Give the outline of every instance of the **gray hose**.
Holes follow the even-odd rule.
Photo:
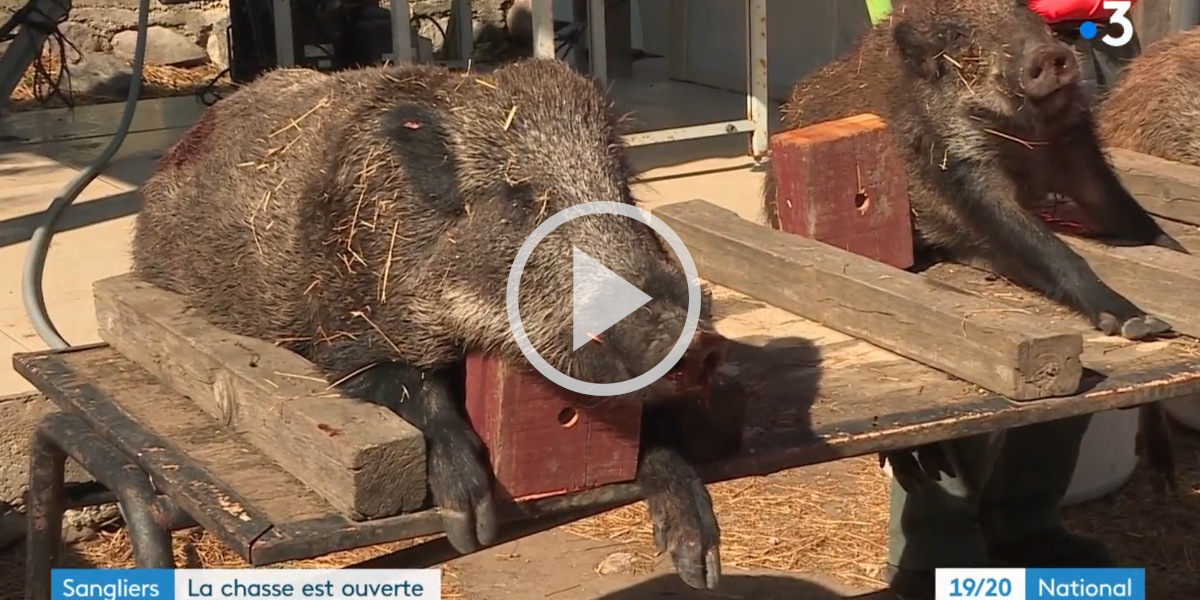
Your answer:
[[[136,44],[134,54],[130,87],[121,119],[111,142],[98,159],[72,179],[46,210],[44,220],[34,231],[30,239],[30,247],[23,267],[22,292],[25,308],[39,336],[53,349],[62,349],[70,347],[55,328],[47,313],[43,292],[42,279],[47,254],[57,220],[61,214],[103,170],[122,144],[131,126],[141,90],[150,6],[150,0],[139,0]]]

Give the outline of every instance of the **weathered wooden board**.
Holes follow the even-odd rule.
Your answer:
[[[1082,334],[1084,341],[1082,359],[1085,369],[1108,374],[1130,369],[1140,361],[1139,356],[1147,360],[1154,360],[1163,352],[1178,352],[1177,359],[1188,360],[1189,356],[1200,357],[1200,341],[1190,337],[1144,341],[1132,341],[1116,336],[1108,336],[1095,329],[1085,317],[1066,306],[1048,301],[1038,293],[1012,284],[975,268],[949,263],[942,263],[925,270],[921,275],[933,283],[976,296],[1057,326],[1076,329]]]
[[[1062,239],[1084,258],[1102,280],[1143,309],[1170,322],[1178,333],[1200,338],[1200,313],[1197,309],[1200,301],[1200,256],[1180,253],[1155,246],[1113,246],[1062,234]]]
[[[656,208],[653,214],[667,223],[684,241],[696,262],[700,276],[956,376],[1012,399],[1027,400],[1075,393],[1080,383],[1082,340],[1079,333],[999,309],[995,304],[970,296],[931,288],[920,276],[817,242],[755,224],[710,203],[695,200]]]
[[[97,281],[94,290],[99,336],[122,354],[159,378],[166,386],[190,398],[208,414],[242,434],[261,451],[352,518],[378,518],[420,509],[427,496],[425,445],[421,432],[388,410],[332,391],[313,364],[303,358],[269,342],[230,334],[187,311],[182,297],[137,280],[129,274]]]
[[[1107,150],[1114,168],[1123,184],[1147,211],[1158,216],[1200,226],[1200,167],[1179,163],[1132,151],[1118,148],[1108,148]]]

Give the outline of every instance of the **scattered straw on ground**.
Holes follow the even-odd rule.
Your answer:
[[[722,532],[721,553],[723,567],[778,570],[832,575],[853,586],[870,588],[883,586],[883,565],[886,558],[887,480],[874,457],[848,460],[834,468],[816,467],[769,477],[756,477],[709,486]],[[643,568],[648,566],[655,552],[651,528],[644,503],[638,503],[565,526],[566,530],[588,539],[627,542]]]
[[[212,84],[223,93],[228,93],[232,86],[227,73],[216,79],[221,70],[211,63],[199,66],[186,68],[155,65],[143,65],[141,98],[156,98],[194,94]],[[65,106],[65,102],[59,96],[44,101],[49,91],[46,81],[38,81],[36,65],[31,65],[11,96],[10,104],[5,109],[13,112]],[[71,102],[77,106],[123,100],[125,96],[91,96],[75,91],[70,94]],[[41,58],[41,64],[52,79],[57,77],[60,60],[58,52],[48,44]],[[68,59],[75,59],[79,56],[68,49]],[[64,75],[60,84],[65,87],[68,79]],[[68,61],[68,72],[74,64]]]

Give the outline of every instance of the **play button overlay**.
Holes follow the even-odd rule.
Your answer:
[[[577,350],[583,345],[596,338],[602,333],[651,300],[652,298],[576,247],[572,247],[573,255],[572,293],[573,305],[573,350]]]
[[[652,218],[647,211],[629,204],[614,202],[587,202],[570,207],[551,216],[538,226],[522,244],[510,269],[506,292],[506,306],[509,323],[519,348],[537,371],[555,384],[577,393],[594,396],[612,396],[632,393],[661,379],[683,357],[697,328],[701,302],[701,291],[695,263],[678,235],[660,220]],[[647,372],[626,381],[611,383],[588,382],[571,377],[553,368],[534,348],[522,324],[518,299],[521,276],[533,252],[548,234],[572,219],[593,214],[612,214],[636,220],[652,228],[669,246],[678,258],[686,278],[688,290],[687,316],[679,338],[665,358]],[[572,350],[576,351],[652,300],[650,296],[606,267],[600,261],[572,245]]]

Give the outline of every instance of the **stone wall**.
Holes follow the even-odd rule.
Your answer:
[[[185,66],[224,61],[221,51],[208,46],[215,25],[226,26],[228,17],[228,0],[200,0],[167,6],[156,0],[152,0],[148,34],[147,63]],[[136,32],[138,2],[134,0],[75,0],[67,22],[60,26],[60,31],[84,53],[110,54],[127,59],[132,56]],[[0,0],[0,13],[6,17],[16,8],[24,3],[20,0]]]
[[[228,51],[223,33],[228,26],[228,0],[187,0],[173,4],[163,4],[158,0],[151,0],[146,63],[151,64],[187,67],[210,63],[222,69],[228,66]],[[129,60],[132,56],[136,39],[137,0],[75,0],[68,21],[59,28],[83,53],[110,54],[117,58]],[[514,0],[473,0],[473,13],[477,31],[482,27],[504,23],[504,10]],[[414,13],[433,17],[445,28],[448,21],[450,0],[416,0],[412,3]],[[432,40],[436,49],[442,42],[438,29],[426,20],[421,25],[421,33]],[[0,0],[0,16],[6,17],[25,2],[21,0]],[[381,6],[388,6],[387,0],[381,0]]]
[[[130,65],[136,42],[138,0],[73,0],[73,8],[67,20],[59,29],[79,50],[82,56],[71,55],[69,88],[71,92],[94,98],[125,98],[132,76]],[[229,54],[225,32],[229,24],[228,0],[177,0],[172,4],[164,4],[159,0],[152,0],[147,41],[146,64],[189,69],[198,68],[210,70],[215,73],[228,67]],[[498,39],[501,47],[507,46],[504,12],[515,0],[472,0],[472,8],[477,49],[476,60],[492,58]],[[437,25],[426,19],[419,20],[419,33],[431,41],[436,53],[444,42],[441,32],[449,26],[450,0],[412,0],[413,14],[431,17]],[[25,0],[0,0],[0,18],[7,19]],[[382,6],[388,7],[388,0],[378,0]],[[160,89],[155,95],[172,92]]]

